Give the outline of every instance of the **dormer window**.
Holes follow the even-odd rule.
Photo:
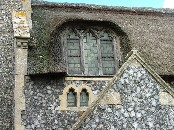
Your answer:
[[[49,61],[50,65],[47,69],[52,73],[67,74],[67,76],[112,76],[116,73],[119,67],[124,61],[127,54],[131,49],[130,41],[127,35],[117,24],[110,22],[106,21],[70,20],[69,21],[62,23],[62,25],[57,27],[53,30],[50,44],[50,56]]]
[[[68,28],[64,37],[64,44],[66,52],[67,71],[69,75],[78,75],[95,76],[110,75],[114,75],[116,72],[118,64],[117,62],[116,47],[116,36],[111,30],[92,28],[93,27],[86,29]]]

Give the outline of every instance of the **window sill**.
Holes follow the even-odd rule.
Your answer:
[[[62,109],[58,107],[56,110],[69,111],[87,111],[85,110],[89,107],[87,106],[83,107],[67,107],[63,109]]]
[[[108,80],[110,80],[114,77],[112,76],[103,76],[97,77],[99,76],[67,76],[66,75],[65,80],[105,80],[103,81]]]

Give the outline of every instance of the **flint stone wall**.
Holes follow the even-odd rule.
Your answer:
[[[105,87],[108,81],[82,81],[64,81],[63,78],[64,77],[58,78],[48,76],[44,77],[45,76],[38,76],[34,77],[26,77],[26,84],[24,92],[25,94],[26,106],[26,110],[22,112],[22,118],[24,127],[25,126],[26,130],[39,130],[48,129],[65,130],[69,130],[79,117],[83,113],[76,111],[62,111],[58,110],[58,106],[60,106],[59,94],[60,95],[64,94],[63,93],[64,87],[70,84],[72,84],[76,86],[77,87],[83,84],[85,84],[91,88],[94,94],[94,95],[98,95],[101,90]]]
[[[11,14],[13,9],[16,10],[20,10],[21,5],[20,0],[0,0],[0,130],[13,130],[14,128],[14,102],[13,98],[14,82],[15,81],[14,76],[14,37],[12,25],[12,14]]]
[[[118,81],[114,83],[113,87],[108,92],[119,92],[121,96],[122,105],[98,105],[94,110],[85,120],[83,124],[81,125],[80,130],[88,130],[86,129],[95,130],[111,130],[134,129],[140,130],[145,129],[174,129],[174,107],[169,105],[161,105],[159,99],[159,92],[166,92],[160,85],[145,69],[140,66],[131,66],[126,68],[126,69]]]
[[[105,129],[107,130],[124,129],[130,128],[131,129],[174,129],[174,107],[171,105],[161,105],[159,93],[162,92],[166,92],[163,88],[145,69],[140,66],[130,66],[125,70],[123,74],[120,78],[109,91],[108,93],[116,92],[120,94],[121,100],[122,105],[98,105],[92,113],[88,117],[84,122],[80,128],[81,130],[90,129]],[[73,80],[62,80],[65,78],[61,77],[40,76],[28,77],[26,79],[25,93],[26,103],[26,111],[23,111],[22,117],[23,121],[23,124],[27,130],[55,129],[58,130],[69,130],[81,115],[83,113],[76,111],[61,111],[57,109],[60,104],[59,95],[62,95],[65,86],[72,84],[77,87],[84,84],[90,87],[94,95],[98,95],[101,91],[107,85],[108,81],[102,81],[80,80],[81,81]]]

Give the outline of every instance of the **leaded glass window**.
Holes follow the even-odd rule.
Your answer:
[[[103,29],[77,29],[73,29],[71,28],[67,33],[65,42],[67,50],[67,56],[68,74],[73,75],[84,75],[88,76],[113,75],[115,74],[117,67],[116,59],[115,44],[116,44],[114,39],[115,37],[113,32],[111,31],[107,31]]]
[[[80,50],[80,40],[78,36],[72,31],[67,35],[67,52],[68,50],[67,54],[68,58],[67,60],[68,64],[68,71],[71,75],[71,73],[74,74],[72,73],[78,74],[82,74],[81,70],[80,66],[81,68],[80,61],[81,57]]]
[[[115,72],[115,67],[114,52],[114,48],[113,41],[112,37],[111,37],[106,33],[105,33],[101,36],[100,40],[101,48],[101,55],[102,67],[103,75],[113,75]]]
[[[84,50],[83,49],[84,55],[84,74],[89,75],[97,75],[99,74],[98,59],[98,55],[97,40],[94,35],[91,34],[93,33],[86,33],[83,38]]]
[[[76,100],[77,96],[77,95],[74,91],[74,89],[70,89],[68,93],[67,94],[67,106],[70,107],[75,107],[77,104],[77,98]]]
[[[89,95],[86,89],[83,89],[80,94],[80,106],[88,106],[89,96]]]

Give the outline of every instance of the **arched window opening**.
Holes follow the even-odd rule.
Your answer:
[[[88,32],[84,35],[83,40],[84,48],[83,52],[84,52],[83,56],[84,54],[84,74],[87,75],[97,75],[99,74],[98,59],[98,51],[97,40],[96,38],[92,33]]]
[[[60,104],[59,106],[60,110],[73,110],[71,111],[75,110],[82,111],[86,110],[87,106],[95,100],[96,96],[94,95],[92,89],[91,91],[91,87],[87,86],[83,84],[82,84],[79,86],[78,87],[72,84],[70,84],[64,88],[63,93],[62,95],[59,95],[60,100]]]
[[[68,67],[67,65],[68,70],[68,74],[83,75],[88,75],[92,76],[101,75],[114,75],[117,69],[116,52],[115,45],[115,34],[110,30],[106,31],[105,29],[93,29],[95,28],[87,29],[82,29],[84,30],[73,28],[69,28],[69,30],[66,36],[65,44],[67,45],[67,61]]]
[[[80,94],[80,106],[88,106],[89,96],[89,94],[86,89],[82,89],[81,93]]]
[[[102,68],[103,74],[104,75],[113,75],[115,72],[115,56],[114,56],[115,54],[114,49],[113,38],[110,36],[109,35],[107,32],[105,32],[101,35],[100,39],[101,53]]]
[[[81,61],[80,46],[80,39],[77,35],[72,29],[67,35],[67,57],[68,69],[68,73],[71,74],[82,74],[81,67]]]
[[[69,89],[69,92],[67,94],[67,106],[70,107],[76,107],[77,105],[77,95],[73,88]]]

